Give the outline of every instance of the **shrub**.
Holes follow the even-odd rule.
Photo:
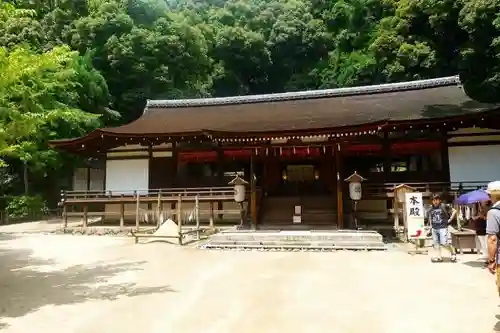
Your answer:
[[[45,200],[40,196],[16,196],[8,198],[6,209],[7,214],[11,218],[16,218],[37,217],[41,216],[47,213],[48,211]]]

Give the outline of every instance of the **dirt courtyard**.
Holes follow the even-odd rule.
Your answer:
[[[431,264],[426,256],[410,256],[397,248],[384,252],[346,252],[326,253],[290,252],[213,252],[187,247],[181,248],[161,242],[134,245],[132,239],[90,236],[26,235],[0,235],[0,330],[7,332],[126,333],[130,332],[215,333],[325,332],[346,333],[354,332],[387,333],[417,332],[434,333],[475,333],[492,332],[499,319],[500,310],[493,277],[472,262],[474,255],[461,255],[459,263]]]

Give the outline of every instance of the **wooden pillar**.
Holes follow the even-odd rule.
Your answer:
[[[181,194],[179,194],[177,204],[177,217],[178,235],[178,239],[179,245],[182,245],[182,202],[182,198]]]
[[[342,229],[344,225],[343,201],[343,185],[342,168],[342,164],[341,147],[339,143],[335,143],[334,147],[335,167],[337,183],[336,189],[337,195],[337,225],[338,229]]]
[[[212,201],[211,200],[209,204],[210,208],[210,218],[209,225],[212,230],[216,229],[215,228],[215,223],[214,206],[214,202]]]
[[[399,235],[400,221],[399,222],[400,210],[400,206],[397,199],[395,190],[394,192],[393,190],[393,213],[394,225],[394,229],[397,235]]]
[[[125,209],[125,205],[122,201],[120,204],[120,229],[123,229],[124,227],[124,221]]]
[[[217,182],[217,186],[224,186],[228,184],[223,184],[224,174],[224,153],[223,149],[219,147],[217,150],[216,162],[217,174],[216,172]],[[223,204],[222,200],[217,202],[218,217],[219,219],[223,219],[223,215],[224,214],[220,213],[223,209]]]
[[[442,135],[441,142],[441,167],[444,178],[446,182],[450,182],[450,171],[448,141],[448,136],[446,133]]]
[[[326,171],[327,172],[323,175],[320,174],[320,180],[327,181],[328,191],[333,194],[336,190],[336,176],[334,173],[334,171],[331,166],[334,164],[334,159],[333,155],[334,149],[330,146],[324,148],[324,162],[326,167],[321,169]]]
[[[386,129],[383,134],[382,144],[383,164],[383,177],[384,183],[390,182],[391,177],[392,167],[392,160],[391,143],[389,138],[389,134]],[[386,198],[386,208],[388,212],[392,206],[394,212],[396,208],[392,203],[390,198]],[[398,223],[399,216],[397,215],[393,215],[395,219],[395,225],[394,227],[397,231],[396,223]],[[390,216],[390,212],[389,214],[388,216]]]
[[[91,169],[92,168],[88,167],[86,169],[86,188],[87,192],[89,192],[91,188]]]
[[[391,152],[391,146],[389,138],[389,133],[385,130],[383,134],[382,147],[382,151],[384,160],[383,161],[383,166],[384,182],[389,182],[389,181],[391,174],[392,159]]]
[[[200,240],[200,226],[199,209],[200,209],[199,204],[199,197],[200,196],[196,195],[195,200],[195,211],[196,229],[196,239],[199,240]]]
[[[270,175],[269,172],[269,164],[271,157],[272,150],[269,143],[266,143],[266,144],[262,151],[263,160],[262,167],[263,165],[261,187],[262,193],[264,196],[266,192],[267,194],[268,183],[268,179]]]
[[[251,218],[252,226],[255,230],[257,227],[257,200],[256,185],[254,173],[255,173],[254,159],[255,159],[253,155],[251,155],[250,160],[250,181],[251,199],[250,197],[251,203]]]
[[[177,185],[178,173],[179,166],[178,149],[177,144],[174,140],[172,143],[172,157],[174,166],[172,175],[168,175],[171,177],[170,183],[170,186],[174,186]],[[174,204],[172,204],[172,209],[174,206]]]
[[[162,206],[161,199],[161,192],[159,189],[157,199],[157,205],[156,209],[157,213],[157,227],[159,228],[161,225],[161,204]]]
[[[136,231],[139,231],[140,211],[140,195],[137,191],[136,193]]]

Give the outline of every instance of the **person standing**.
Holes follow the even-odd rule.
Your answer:
[[[487,213],[486,222],[486,233],[488,237],[487,243],[488,251],[488,269],[492,274],[496,274],[496,280],[497,290],[500,297],[500,271],[497,266],[500,262],[499,250],[500,251],[499,243],[500,229],[500,181],[493,181],[488,184],[487,191],[491,199],[492,205]]]
[[[448,227],[454,219],[456,215],[456,211],[442,202],[441,195],[436,193],[432,195],[432,205],[427,211],[424,220],[430,224],[435,254],[432,258],[432,262],[442,262],[443,260],[441,253],[441,250],[444,246],[450,253],[450,260],[455,263],[456,259],[456,252],[451,243]]]
[[[477,214],[471,218],[473,222],[473,226],[476,233],[477,244],[476,246],[480,253],[478,260],[486,262],[488,257],[487,250],[486,222],[486,216],[489,209],[489,202],[479,202],[477,205]]]

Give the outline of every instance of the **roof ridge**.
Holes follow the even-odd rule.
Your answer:
[[[148,108],[167,107],[180,107],[211,106],[237,104],[256,103],[282,101],[336,97],[342,97],[396,92],[440,87],[454,85],[461,85],[459,75],[454,76],[410,81],[353,87],[303,91],[267,94],[255,95],[203,98],[164,100],[147,100],[146,112]]]

